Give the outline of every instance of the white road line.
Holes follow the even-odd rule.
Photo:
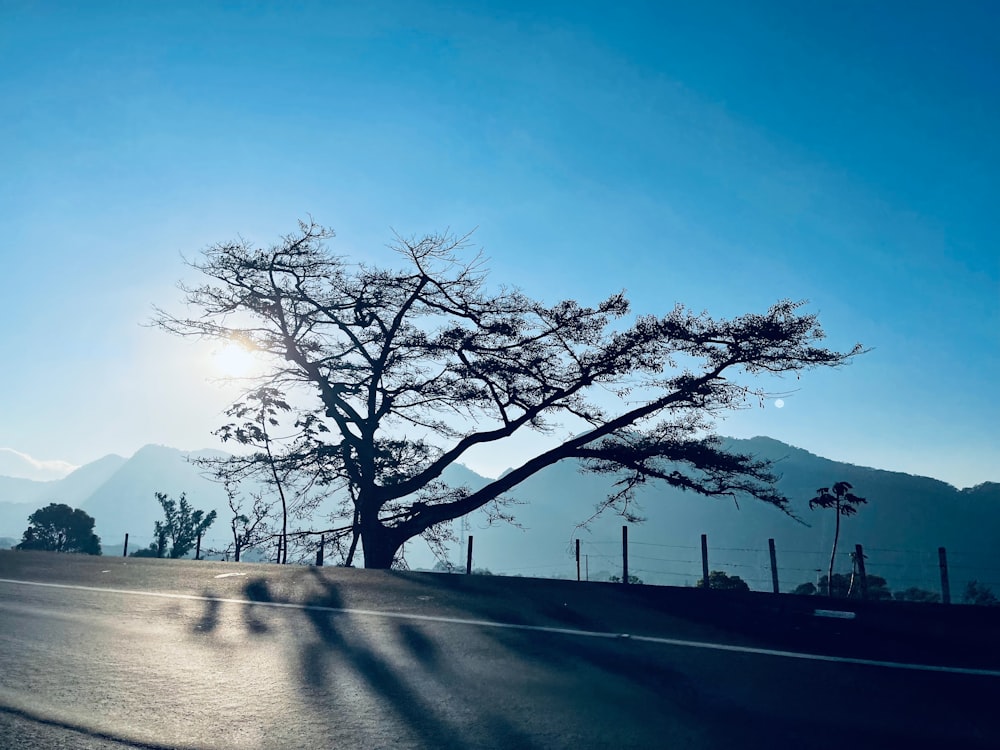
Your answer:
[[[213,602],[297,610],[382,618],[408,620],[557,634],[591,638],[614,639],[627,638],[631,640],[672,646],[806,660],[919,671],[993,677],[1000,677],[1000,670],[908,663],[826,655],[669,638],[520,624],[420,614],[333,607],[283,602],[276,602],[145,591],[28,581],[0,578],[0,583],[49,588],[177,600]]]

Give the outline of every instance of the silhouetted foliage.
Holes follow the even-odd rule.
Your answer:
[[[828,587],[834,576],[833,569],[839,537],[841,516],[854,515],[857,511],[857,506],[868,501],[851,493],[852,485],[844,481],[833,484],[832,491],[825,487],[817,490],[817,495],[809,501],[809,509],[820,508],[833,508],[835,512],[836,526],[827,579]],[[828,588],[827,595],[834,596],[833,592]]]
[[[630,304],[620,292],[589,308],[569,299],[550,307],[513,289],[487,290],[482,258],[463,259],[466,239],[441,236],[397,240],[395,248],[405,265],[400,271],[353,264],[325,249],[332,232],[310,222],[272,248],[259,249],[241,241],[213,246],[192,266],[208,279],[204,285],[184,288],[186,302],[200,312],[195,318],[180,318],[159,310],[155,323],[171,333],[237,342],[269,358],[273,366],[264,381],[275,408],[265,421],[268,431],[282,425],[284,437],[243,432],[248,445],[263,442],[272,450],[251,456],[267,472],[267,464],[344,493],[343,523],[322,532],[361,540],[366,567],[389,568],[406,541],[420,534],[439,552],[450,521],[483,507],[495,518],[509,519],[505,494],[547,466],[566,459],[579,459],[586,470],[616,476],[616,490],[600,507],[635,519],[634,490],[653,479],[707,496],[735,498],[740,493],[787,510],[787,499],[775,490],[769,462],[724,450],[712,432],[712,417],[767,394],[740,381],[746,376],[789,373],[843,364],[862,349],[840,352],[816,346],[824,335],[814,315],[800,313],[801,302],[780,301],[763,313],[718,320],[677,306],[664,317],[639,316],[625,323]],[[562,418],[581,429],[477,490],[443,484],[441,472],[472,449],[534,431],[551,432]],[[238,419],[259,409],[252,397],[233,408]],[[233,474],[246,473],[246,461],[235,461]],[[232,426],[229,437],[239,440],[242,422]]]
[[[628,583],[638,585],[643,584],[643,581],[637,576],[630,574],[628,577]],[[614,583],[621,583],[622,581],[621,576],[615,575],[611,575],[608,580]]]
[[[729,575],[723,571],[709,571],[709,588],[715,590],[742,591],[749,591],[750,587],[741,577],[733,575]],[[704,578],[700,578],[696,584],[696,588],[705,588],[705,583]]]
[[[224,459],[206,458],[196,460],[197,464],[210,470],[215,479],[226,485],[228,494],[232,499],[240,482],[253,476],[275,490],[280,506],[280,529],[278,533],[279,548],[276,562],[283,564],[288,562],[289,542],[289,515],[293,513],[299,516],[307,515],[318,503],[320,496],[312,493],[316,477],[307,475],[304,482],[297,463],[275,452],[276,441],[271,437],[271,430],[280,426],[280,415],[292,412],[292,407],[285,401],[281,391],[272,387],[264,386],[252,390],[239,402],[230,407],[226,413],[228,417],[240,420],[223,426],[214,433],[224,442],[232,440],[255,449],[254,453],[232,456]],[[299,440],[315,440],[315,433],[327,430],[321,422],[309,423],[303,421],[294,426],[300,431]],[[270,512],[271,503],[266,503],[260,493],[256,493],[254,508]],[[255,524],[246,516],[248,526],[244,529],[254,536],[249,527]],[[264,521],[261,516],[257,521],[258,526]],[[251,515],[257,517],[251,508]]]
[[[930,603],[938,603],[942,600],[940,594],[916,587],[911,587],[904,590],[895,592],[893,595],[894,600],[903,601]]]
[[[15,549],[82,553],[92,555],[101,555],[100,538],[93,532],[95,520],[81,509],[74,509],[65,504],[52,503],[34,512],[28,517],[29,525]]]
[[[1000,605],[1000,600],[989,587],[975,580],[968,582],[963,593],[962,601],[966,604],[981,606],[996,606]]]
[[[232,481],[224,481],[228,504],[232,513],[230,528],[233,540],[222,552],[227,555],[232,551],[235,562],[240,562],[243,550],[261,544],[272,536],[271,532],[266,523],[272,506],[266,503],[260,493],[251,494],[251,507],[244,512],[243,502]],[[287,533],[282,533],[283,542],[282,549],[287,555]],[[287,532],[287,526],[283,527]]]
[[[856,583],[852,586],[851,576],[842,574],[834,574],[831,580],[825,575],[820,578],[818,586],[810,582],[799,585],[792,593],[798,595],[816,595],[822,593],[837,598],[861,599],[863,595],[861,586]],[[872,601],[893,599],[893,596],[886,580],[881,576],[869,574],[867,578],[867,599]]]
[[[165,520],[156,522],[154,528],[156,540],[149,549],[156,551],[156,557],[163,557],[166,552],[166,542],[170,541],[169,558],[180,558],[189,553],[194,547],[199,536],[212,525],[217,515],[215,509],[206,514],[201,510],[194,510],[188,502],[184,493],[180,494],[179,503],[163,493],[156,492],[155,496],[164,512]]]

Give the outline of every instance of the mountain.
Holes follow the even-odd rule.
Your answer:
[[[637,492],[637,508],[647,521],[629,527],[630,571],[649,583],[692,585],[701,577],[701,534],[707,534],[710,568],[742,576],[754,589],[767,590],[771,587],[768,539],[775,540],[782,591],[816,579],[828,567],[835,519],[831,511],[808,509],[816,488],[847,480],[868,501],[855,516],[843,518],[836,570],[850,572],[854,544],[863,544],[868,572],[885,577],[895,591],[913,586],[933,590],[939,589],[938,548],[946,546],[953,590],[957,596],[967,580],[977,579],[1000,592],[1000,484],[989,483],[961,490],[938,480],[833,461],[769,438],[760,437],[747,440],[727,439],[727,447],[774,461],[778,489],[791,499],[792,516],[750,498],[712,499],[653,484]],[[40,482],[0,477],[0,497],[20,502],[0,502],[0,536],[20,538],[31,512],[49,502],[65,502],[93,516],[105,547],[118,550],[127,531],[133,551],[151,542],[153,525],[162,515],[153,493],[162,491],[177,499],[183,491],[195,508],[219,512],[219,519],[209,531],[205,546],[221,548],[227,544],[229,510],[222,487],[204,477],[188,458],[227,455],[217,451],[186,452],[150,444],[128,459],[112,455],[80,468],[60,481]],[[457,538],[474,537],[474,567],[530,576],[574,576],[573,539],[581,539],[582,566],[595,580],[621,574],[621,517],[600,516],[585,531],[577,527],[608,494],[612,481],[607,477],[584,473],[571,461],[545,469],[515,489],[508,509],[518,524],[491,523],[483,510],[452,526]],[[491,481],[460,465],[453,465],[442,478],[450,484],[478,489]],[[436,561],[421,540],[407,543],[407,560],[412,568],[431,568]],[[451,561],[464,569],[465,547],[456,542],[451,546]],[[325,523],[321,514],[315,515],[315,525]]]
[[[221,517],[227,510],[226,495],[220,485],[205,478],[201,469],[190,462],[189,458],[210,457],[224,457],[225,453],[214,451],[184,452],[160,445],[147,445],[122,464],[112,475],[78,505],[96,520],[95,528],[104,545],[110,546],[122,543],[126,532],[130,534],[130,548],[135,549],[152,541],[154,522],[162,517],[162,511],[155,497],[155,492],[162,492],[177,500],[184,492],[194,508],[207,511],[216,510]],[[218,531],[218,526],[211,529],[210,533]]]
[[[126,463],[126,459],[116,455],[110,455],[77,469],[62,479],[51,481],[34,481],[29,479],[0,476],[0,534],[17,535],[18,540],[27,525],[27,517],[37,509],[51,503],[64,503],[73,507],[81,507],[92,494]]]
[[[808,502],[820,487],[847,480],[868,501],[855,516],[843,518],[836,571],[849,573],[855,543],[864,545],[868,573],[881,575],[897,590],[913,586],[939,590],[938,547],[947,547],[953,591],[975,577],[1000,590],[1000,548],[995,544],[1000,527],[1000,484],[990,483],[963,490],[933,479],[836,462],[766,437],[746,440],[727,439],[728,448],[774,461],[778,489],[790,499],[793,517],[751,498],[712,499],[653,484],[637,492],[637,506],[647,521],[629,527],[630,571],[647,582],[692,586],[701,576],[701,534],[708,536],[710,567],[743,577],[756,589],[767,590],[771,587],[768,539],[775,539],[782,591],[812,580],[828,569],[835,522],[833,511],[809,509]],[[475,564],[499,572],[520,572],[526,575],[576,575],[571,550],[573,538],[581,538],[581,550],[595,577],[621,573],[621,517],[603,515],[584,530],[576,528],[608,494],[609,478],[580,472],[578,465],[568,462],[545,469],[515,489],[512,495],[525,503],[514,511],[524,530],[489,526],[473,515]]]

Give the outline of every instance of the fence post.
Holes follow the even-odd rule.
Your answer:
[[[471,534],[468,538],[467,560],[466,567],[466,574],[471,574],[472,570],[473,548],[473,537]]]
[[[772,579],[773,593],[777,594],[780,593],[779,587],[778,570],[777,571],[776,557],[775,540],[771,537],[768,541],[769,547],[770,560]]]
[[[317,550],[316,561],[316,566],[323,566],[324,562],[324,552],[325,536],[321,534],[319,546]]]
[[[710,588],[708,556],[707,534],[702,534],[701,537],[702,564],[703,572],[703,583],[706,590]]]
[[[589,582],[589,555],[585,555],[585,571],[586,581]]]
[[[627,585],[629,582],[628,559],[628,543],[627,526],[623,524],[622,531],[623,568],[622,583]]]
[[[939,547],[938,549],[941,585],[942,603],[947,604],[951,604],[950,586],[947,562],[946,551],[946,547]]]
[[[576,571],[578,583],[581,579],[580,552],[580,540],[576,538],[575,543]]]
[[[862,600],[867,600],[868,594],[867,578],[864,560],[863,548],[861,544],[856,544],[856,548],[855,552],[861,586],[861,590]]]
[[[200,553],[202,534],[200,531],[197,536],[196,547],[196,553],[195,560],[200,560]]]
[[[126,532],[125,535],[123,551],[123,557],[127,557],[128,553],[129,532]]]

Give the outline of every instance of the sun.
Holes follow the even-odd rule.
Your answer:
[[[234,342],[228,342],[221,345],[211,353],[212,370],[220,377],[229,378],[244,378],[251,377],[260,373],[262,364],[257,356],[241,344]]]

